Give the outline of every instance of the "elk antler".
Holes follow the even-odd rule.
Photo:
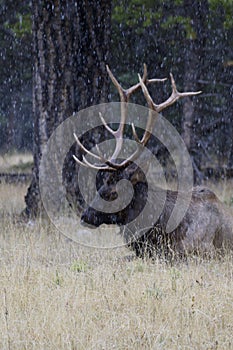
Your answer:
[[[116,143],[116,147],[110,161],[113,165],[114,160],[117,159],[118,156],[121,150],[123,142],[123,137],[124,129],[126,124],[127,112],[127,104],[129,101],[131,95],[141,87],[141,86],[140,82],[127,89],[123,89],[122,87],[112,73],[110,69],[107,64],[106,68],[108,73],[120,96],[121,106],[121,120],[118,129],[115,131],[108,127],[103,117],[101,115],[101,119],[107,130],[115,137]],[[143,75],[142,80],[144,84],[149,84],[155,82],[159,82],[164,81],[167,79],[147,79],[147,67],[145,63],[144,66],[144,71]],[[118,169],[119,165],[120,164],[115,164]]]
[[[203,91],[193,92],[179,92],[176,87],[175,81],[171,72],[170,74],[172,89],[172,93],[168,99],[162,103],[158,105],[154,103],[152,99],[144,82],[139,75],[139,79],[141,87],[148,104],[149,108],[159,113],[160,112],[167,107],[173,104],[179,99],[183,97],[192,96],[196,95],[201,93]]]
[[[162,103],[158,105],[154,103],[143,80],[141,79],[140,75],[138,75],[140,84],[144,95],[147,101],[149,109],[150,109],[148,118],[147,123],[144,134],[142,138],[139,142],[144,146],[146,145],[149,139],[154,126],[156,120],[155,115],[150,111],[154,111],[158,113],[175,103],[177,100],[183,97],[192,96],[196,95],[201,93],[203,91],[193,92],[179,92],[177,89],[172,73],[170,73],[171,82],[172,88],[172,92],[170,96],[167,100]],[[133,128],[133,133],[136,134],[135,128]]]
[[[78,164],[100,170],[114,170],[126,167],[131,162],[138,158],[142,150],[146,145],[150,137],[156,120],[157,113],[161,112],[162,110],[176,102],[180,97],[192,96],[201,93],[201,91],[195,92],[178,92],[174,79],[171,73],[170,73],[172,88],[172,94],[166,101],[158,105],[154,103],[150,95],[146,86],[151,83],[164,81],[168,78],[162,79],[147,79],[147,67],[144,63],[144,71],[142,79],[138,74],[139,80],[140,82],[127,89],[123,89],[120,84],[114,76],[108,66],[106,66],[109,76],[119,93],[121,105],[121,118],[118,129],[114,130],[109,127],[101,113],[99,113],[100,118],[104,126],[114,137],[116,141],[116,144],[114,152],[110,159],[106,159],[101,153],[97,144],[96,147],[98,154],[92,152],[85,148],[75,134],[73,134],[78,144],[83,151],[94,158],[99,160],[101,164],[91,164],[83,154],[82,161],[75,156],[73,156],[75,160]],[[131,95],[140,88],[140,86],[149,106],[149,113],[145,131],[140,141],[134,125],[132,122],[132,130],[134,138],[138,145],[137,150],[129,157],[120,163],[116,163],[115,161],[118,157],[123,145],[123,136],[127,115],[127,104]]]
[[[110,159],[106,159],[101,153],[97,146],[98,155],[90,151],[84,147],[76,135],[74,134],[76,141],[82,150],[94,158],[99,160],[102,164],[92,164],[88,162],[84,155],[82,161],[75,156],[73,156],[75,160],[78,164],[96,169],[107,170],[115,170],[125,166],[129,162],[133,160],[138,153],[139,150],[136,150],[137,154],[133,154],[130,158],[121,163],[115,163],[115,159],[117,159],[122,148],[123,142],[123,137],[124,129],[126,124],[127,112],[127,104],[129,101],[131,95],[141,87],[140,82],[134,85],[127,89],[124,89],[116,79],[108,66],[106,66],[109,76],[116,88],[118,92],[120,97],[121,107],[121,118],[118,129],[114,130],[109,127],[101,113],[99,113],[100,118],[102,122],[105,127],[114,137],[116,141],[116,144],[114,152]],[[149,84],[155,82],[159,82],[164,81],[168,78],[160,79],[147,79],[147,67],[144,63],[144,71],[143,75],[142,80],[144,84]],[[136,137],[136,132],[134,127],[132,124],[133,133]],[[139,141],[139,139],[135,137],[136,141]]]

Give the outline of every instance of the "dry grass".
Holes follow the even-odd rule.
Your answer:
[[[26,153],[12,152],[10,153],[0,154],[0,172],[30,172],[32,167],[33,159],[33,157],[31,153]]]
[[[126,259],[131,254],[126,248],[107,250],[90,249],[82,247],[59,235],[53,227],[40,223],[30,226],[13,223],[12,215],[23,208],[23,197],[26,187],[0,186],[1,201],[0,206],[1,227],[0,254],[0,349],[160,349],[233,349],[233,255],[228,254],[219,260],[203,260],[199,258],[191,258],[186,262],[179,262],[172,266],[160,261],[143,261],[139,259]]]
[[[3,213],[12,215],[15,213],[20,213],[23,209],[25,205],[24,202],[24,197],[26,193],[27,187],[27,185],[20,185],[16,186],[11,184],[0,184],[0,215]]]

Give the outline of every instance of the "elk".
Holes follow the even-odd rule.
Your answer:
[[[135,226],[130,224],[141,211],[147,200],[147,186],[146,175],[151,161],[143,153],[151,136],[151,132],[156,125],[156,117],[161,111],[175,103],[178,99],[199,94],[201,92],[178,92],[172,73],[170,74],[172,93],[167,100],[159,104],[155,104],[148,91],[147,86],[152,83],[166,79],[147,79],[147,66],[144,64],[144,73],[142,79],[139,74],[139,82],[125,91],[119,83],[107,65],[107,71],[120,96],[121,108],[121,119],[117,130],[112,129],[100,113],[100,118],[107,131],[112,134],[115,139],[115,149],[111,157],[107,158],[103,155],[97,146],[97,153],[92,152],[84,147],[78,137],[74,134],[76,140],[82,151],[81,159],[73,155],[74,159],[79,165],[98,170],[98,195],[93,201],[83,212],[81,218],[82,224],[92,227],[98,227],[103,224],[115,224],[122,227],[121,231],[129,247],[133,249],[138,257],[142,257],[146,255],[153,256],[154,254],[177,255],[182,256],[193,253],[212,254],[226,247],[233,248],[233,223],[232,216],[224,205],[211,190],[206,187],[199,186],[191,189],[190,201],[186,212],[183,218],[176,228],[171,232],[166,231],[167,223],[177,201],[178,191],[166,190],[154,185],[149,215],[155,215],[159,209],[159,214],[153,225],[147,228],[139,235]],[[140,139],[133,123],[132,126],[132,135],[139,146],[127,159],[118,159],[120,153],[123,146],[123,136],[127,115],[127,106],[131,95],[141,88],[149,108],[148,118],[145,130]],[[101,208],[95,209],[100,197],[108,204],[117,199],[119,192],[118,183],[122,180],[128,180],[132,185],[134,194],[130,203],[122,209],[112,213],[107,212]],[[98,161],[98,164],[87,161],[86,154]],[[125,195],[123,190],[120,195]],[[157,208],[161,202],[161,208]],[[124,229],[127,224],[127,230]]]

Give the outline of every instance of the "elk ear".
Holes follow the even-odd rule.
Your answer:
[[[152,154],[149,152],[142,152],[142,153],[138,159],[137,164],[135,164],[135,163],[128,166],[127,171],[129,174],[129,178],[131,182],[133,185],[139,182],[146,182],[146,175],[149,169],[149,167],[151,162]]]

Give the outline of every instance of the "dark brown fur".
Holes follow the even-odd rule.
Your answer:
[[[177,196],[177,191],[166,191],[158,187],[153,189],[155,199],[154,203],[150,203],[154,211],[156,210],[155,203],[160,203],[160,199],[166,194],[166,199],[165,204],[158,219],[155,224],[144,233],[140,234],[137,227],[130,223],[140,212],[147,198],[146,178],[142,170],[134,165],[130,165],[127,169],[105,174],[105,181],[98,191],[101,196],[107,203],[117,198],[116,185],[120,180],[125,179],[131,181],[134,189],[134,196],[130,204],[122,210],[116,213],[110,214],[93,209],[91,204],[83,213],[82,218],[82,222],[91,226],[97,227],[103,224],[116,224],[122,227],[122,233],[128,245],[135,251],[137,256],[143,256],[147,254],[151,256],[155,254],[176,255],[183,256],[192,253],[198,253],[210,255],[224,247],[233,247],[233,222],[232,215],[225,206],[210,189],[203,187],[194,187],[189,207],[184,217],[176,229],[170,233],[166,233],[166,226],[176,202]]]

